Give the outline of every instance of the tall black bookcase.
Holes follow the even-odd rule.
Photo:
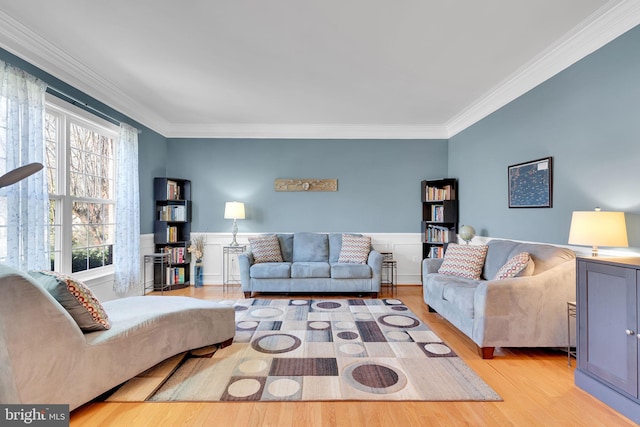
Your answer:
[[[455,242],[458,229],[458,181],[454,177],[436,180],[421,180],[422,223],[423,258],[441,258],[448,243]]]
[[[183,179],[159,177],[154,179],[155,218],[154,223],[154,244],[156,253],[169,253],[169,264],[154,264],[154,289],[158,290],[162,289],[167,290],[184,288],[190,285],[190,255],[187,250],[190,244],[191,222],[191,181]]]

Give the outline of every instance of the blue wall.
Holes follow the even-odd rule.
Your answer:
[[[118,120],[139,128],[139,170],[141,234],[153,233],[153,177],[170,176],[191,179],[193,183],[193,231],[212,232],[228,232],[232,221],[223,219],[224,202],[234,200],[246,202],[247,219],[239,222],[240,232],[291,231],[305,230],[317,231],[419,232],[421,208],[419,201],[420,180],[447,176],[447,140],[304,140],[168,139],[6,51],[0,48],[0,59],[23,69],[63,92]],[[275,178],[338,178],[338,192],[275,192],[273,186]]]
[[[472,225],[483,235],[562,244],[567,243],[572,210],[590,210],[599,205],[604,210],[619,210],[627,212],[627,223],[630,246],[640,248],[640,27],[637,27],[451,139],[449,143],[449,175],[460,178],[461,222]],[[553,156],[554,170],[553,209],[509,209],[507,197],[507,166],[547,156]]]
[[[153,233],[153,223],[155,211],[153,193],[153,181],[154,177],[159,177],[166,176],[167,146],[166,138],[154,132],[147,132],[143,131],[139,136],[139,171],[140,209],[141,217],[140,224],[141,234]]]
[[[224,232],[231,230],[231,220],[223,220],[224,202],[235,200],[245,202],[248,218],[239,222],[239,232],[335,231],[392,232],[420,232],[420,180],[447,176],[447,140],[362,140],[190,139],[168,139],[167,175],[192,180],[193,216],[193,231]],[[337,178],[338,192],[275,192],[274,185],[275,178]]]
[[[605,210],[625,210],[631,246],[640,248],[640,113],[640,32],[639,26],[447,141],[442,140],[303,140],[167,139],[1,49],[0,58],[19,67],[98,109],[140,128],[141,233],[151,233],[153,220],[152,180],[154,176],[174,176],[193,180],[194,218],[193,230],[207,232],[229,231],[231,221],[222,219],[224,202],[237,199],[246,203],[248,218],[239,224],[240,232],[291,231],[306,230],[315,231],[420,232],[419,180],[448,176],[460,179],[461,223],[473,225],[481,235],[566,244],[572,210],[589,210],[599,205]],[[552,209],[509,209],[507,203],[507,166],[552,155],[554,163],[554,196]],[[337,178],[339,191],[334,193],[274,192],[273,183],[276,178]]]

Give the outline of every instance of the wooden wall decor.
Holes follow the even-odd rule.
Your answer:
[[[300,191],[318,192],[321,191],[337,191],[337,179],[312,179],[308,178],[306,179],[276,179],[274,183],[275,191],[283,192]]]

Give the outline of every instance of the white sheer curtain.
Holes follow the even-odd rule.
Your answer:
[[[114,291],[119,295],[125,294],[132,288],[138,286],[140,279],[140,246],[139,242],[140,228],[139,198],[138,157],[138,130],[129,125],[121,123],[120,130],[120,139],[118,144],[116,174],[116,228],[114,258],[115,272]]]
[[[0,60],[0,175],[23,165],[34,162],[45,163],[44,122],[46,84],[33,76]],[[4,258],[6,264],[22,270],[33,270],[50,269],[48,234],[48,209],[49,205],[46,173],[41,171],[13,185],[0,189],[0,258]]]

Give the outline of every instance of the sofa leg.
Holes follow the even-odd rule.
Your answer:
[[[484,359],[493,359],[493,355],[495,347],[478,347],[478,349],[479,353],[483,360]]]
[[[244,292],[244,297],[246,298],[250,298],[251,296],[251,292]]]
[[[232,337],[227,340],[220,343],[219,344],[219,348],[221,349],[227,347],[232,344],[234,338]]]
[[[428,305],[427,308],[428,308],[428,312],[432,313],[436,313],[436,310],[432,308],[432,307]]]
[[[376,299],[378,298],[378,293],[376,292],[372,292],[371,297],[371,298]]]

